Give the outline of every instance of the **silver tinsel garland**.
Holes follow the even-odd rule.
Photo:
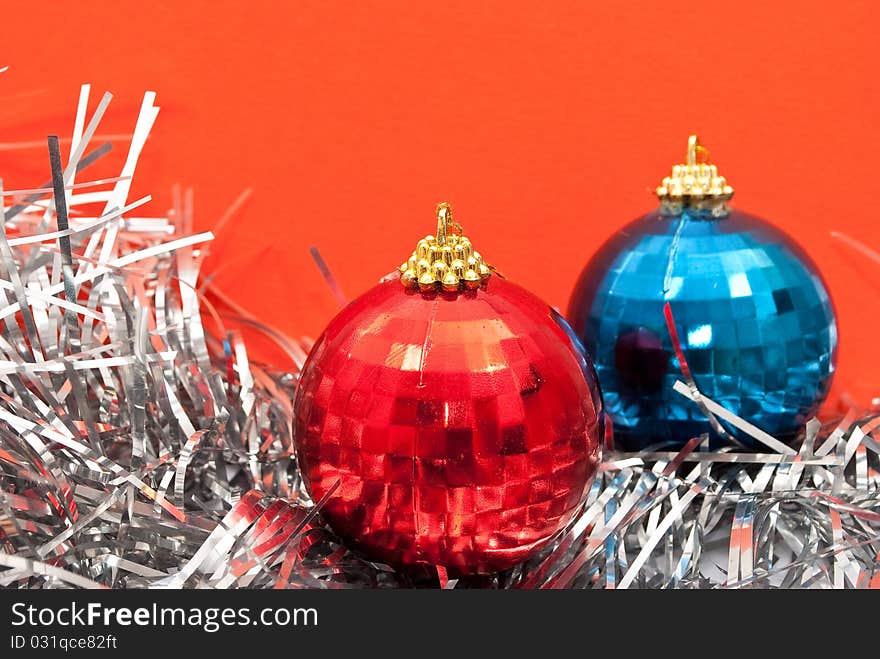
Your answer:
[[[337,588],[360,587],[605,588],[880,587],[880,446],[871,436],[880,418],[854,414],[826,427],[810,421],[798,449],[788,448],[701,396],[692,381],[677,388],[709,414],[742,428],[768,449],[763,453],[709,450],[705,438],[692,439],[682,450],[623,454],[608,450],[581,515],[554,543],[529,563],[492,577],[449,579],[441,567],[400,573],[348,550],[319,519],[321,502],[310,502],[297,470],[291,442],[292,398],[298,376],[250,363],[241,336],[225,331],[205,299],[199,271],[211,233],[185,235],[192,221],[188,203],[180,203],[171,217],[136,217],[134,211],[148,199],[126,200],[137,159],[157,113],[153,93],[146,94],[124,168],[117,178],[76,184],[76,174],[107,150],[87,148],[110,99],[106,94],[87,123],[88,87],[82,89],[69,160],[63,169],[52,139],[53,186],[5,193],[17,203],[3,210],[4,230],[0,235],[0,584],[8,588]],[[253,319],[243,319],[276,337],[300,365],[307,346],[279,336]]]

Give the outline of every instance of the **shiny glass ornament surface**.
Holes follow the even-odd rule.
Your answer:
[[[329,325],[315,345],[302,373],[295,405],[295,433],[298,459],[314,500],[322,499],[339,482],[322,512],[336,532],[373,558],[393,564],[437,564],[459,573],[489,572],[511,567],[542,547],[570,520],[581,505],[598,464],[603,425],[601,398],[592,366],[573,343],[566,322],[538,298],[495,274],[479,289],[453,293],[409,291],[397,280],[381,283],[347,306]]]
[[[632,450],[660,442],[681,443],[711,429],[698,406],[673,390],[674,381],[683,379],[664,319],[663,304],[670,303],[686,359],[701,392],[751,423],[779,438],[792,437],[825,399],[834,373],[837,333],[832,303],[815,265],[793,240],[761,219],[733,209],[725,217],[714,217],[708,210],[685,209],[674,216],[655,211],[631,223],[602,246],[581,274],[570,302],[568,317],[594,360],[617,443]],[[733,432],[743,443],[753,443],[747,436]]]

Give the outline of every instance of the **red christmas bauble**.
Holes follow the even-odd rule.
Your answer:
[[[330,324],[315,345],[301,375],[295,414],[298,459],[314,500],[322,498],[339,481],[322,512],[336,532],[374,558],[394,564],[428,563],[463,573],[495,571],[516,565],[545,544],[570,521],[584,499],[598,461],[602,408],[594,376],[555,313],[531,293],[495,275],[481,289],[452,294],[409,291],[397,281],[383,282],[346,307]]]

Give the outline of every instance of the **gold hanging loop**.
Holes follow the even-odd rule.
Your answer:
[[[449,204],[445,202],[441,202],[436,206],[437,228],[436,238],[438,245],[445,246],[447,241],[447,230],[452,218],[452,210]]]

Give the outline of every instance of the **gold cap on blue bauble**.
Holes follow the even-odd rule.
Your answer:
[[[655,191],[664,213],[678,214],[686,207],[700,209],[710,209],[715,216],[727,214],[727,203],[733,196],[734,190],[727,182],[725,177],[719,175],[717,167],[709,162],[709,151],[701,145],[696,135],[691,135],[688,140],[686,163],[674,165],[671,175],[664,178]]]

